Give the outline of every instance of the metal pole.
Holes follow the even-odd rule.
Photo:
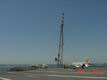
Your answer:
[[[62,18],[61,23],[61,65],[63,65],[63,52],[64,40],[63,30],[64,24],[64,13],[62,13],[62,17],[61,20]]]
[[[57,58],[57,67],[61,66],[62,64],[63,66],[63,52],[64,40],[63,30],[64,24],[64,12],[61,17],[61,27],[60,32],[59,45],[58,53]]]

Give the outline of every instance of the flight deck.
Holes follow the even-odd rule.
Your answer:
[[[1,80],[107,80],[107,70],[102,69],[102,70],[95,69],[93,70],[85,70],[81,69],[77,70],[69,69],[41,69],[37,70],[26,71],[18,72],[11,72],[0,74],[0,78],[1,77],[5,79],[0,79]]]

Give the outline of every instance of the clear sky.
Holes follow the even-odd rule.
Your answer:
[[[88,58],[89,58],[94,62],[107,62],[107,0],[0,0],[0,63],[32,63],[36,64],[41,63],[46,63],[50,64],[51,63],[55,63],[54,60],[58,52],[59,31],[60,29],[60,17],[62,12],[66,13],[65,14],[64,31],[64,62],[68,62],[83,61]]]

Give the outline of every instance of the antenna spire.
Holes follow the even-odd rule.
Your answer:
[[[60,43],[61,47],[61,54],[60,52],[61,56],[61,66],[63,63],[63,53],[64,41],[64,35],[63,31],[64,23],[64,13],[62,13],[62,18],[61,22],[62,20],[61,25],[61,36],[60,34],[61,38],[60,41],[61,39],[61,45]]]
[[[63,54],[64,42],[64,35],[63,31],[64,23],[64,13],[62,13],[61,20],[60,32],[59,43],[59,47],[57,57],[55,60],[57,61],[57,66],[60,67],[63,65]]]

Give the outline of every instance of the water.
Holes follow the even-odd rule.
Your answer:
[[[0,64],[0,73],[7,72],[9,72],[11,68],[18,67],[30,67],[32,65],[28,64]]]

